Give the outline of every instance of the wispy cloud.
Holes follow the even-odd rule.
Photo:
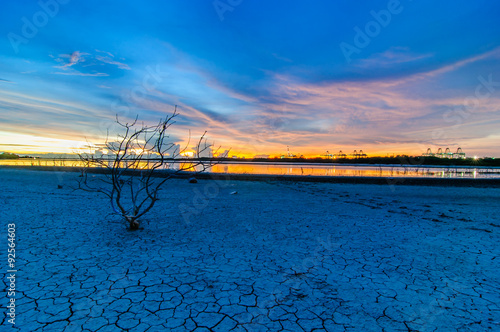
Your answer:
[[[469,57],[465,59],[460,60],[448,65],[446,65],[437,69],[431,70],[422,75],[429,76],[434,76],[442,74],[448,72],[453,71],[465,66],[482,60],[489,59],[500,59],[500,46],[490,51]]]
[[[38,97],[33,94],[21,94],[13,92],[4,91],[0,91],[0,105],[3,109],[0,113],[0,121],[3,125],[4,130],[20,133],[64,139],[71,137],[78,138],[88,134],[89,128],[93,128],[97,122],[107,118],[106,122],[112,122],[112,116],[106,113],[106,109],[101,109],[83,105],[82,103],[71,103],[56,99],[46,99]]]
[[[78,51],[76,51],[70,54],[61,54],[57,58],[51,55],[59,65],[53,67],[64,70],[63,72],[55,72],[60,75],[83,76],[110,76],[110,74],[102,72],[102,64],[114,66],[120,69],[125,70],[130,70],[130,67],[124,63],[114,59],[114,55],[109,52],[96,51],[105,55],[94,54]],[[100,70],[98,71],[92,68],[100,65]]]
[[[12,143],[10,144],[6,144],[0,143],[0,146],[7,146],[11,147],[9,146],[22,147],[43,147],[39,145],[23,144],[16,144]]]
[[[462,128],[464,134],[455,133],[449,128],[453,125],[443,120],[443,112],[463,105],[464,92],[451,89],[436,94],[434,86],[447,86],[445,73],[459,69],[466,65],[494,58],[496,52],[484,54],[430,71],[393,78],[383,78],[353,81],[345,80],[320,84],[305,82],[298,77],[280,74],[271,75],[260,95],[260,89],[248,94],[232,90],[227,84],[223,84],[197,66],[191,63],[162,68],[162,72],[168,72],[170,76],[189,77],[172,86],[162,85],[162,89],[150,91],[151,96],[135,102],[137,109],[157,110],[161,113],[171,108],[171,104],[178,104],[182,116],[176,128],[186,131],[190,128],[203,128],[223,146],[232,147],[233,153],[278,153],[289,145],[297,151],[323,154],[325,149],[342,149],[346,151],[361,149],[369,153],[381,151],[402,152],[425,150],[431,139],[432,129],[439,127],[449,131],[449,137],[438,141],[444,144],[460,144],[465,146],[469,139],[491,134],[493,127],[486,122],[500,107],[500,98],[493,96],[476,107],[473,119],[468,120]],[[400,49],[398,55],[396,51],[392,54],[386,53],[382,58],[392,59],[392,63],[409,63],[431,55],[415,55]],[[483,123],[483,131],[473,130],[475,123]],[[217,103],[206,102],[211,96]],[[203,91],[203,98],[199,98],[199,91]]]
[[[105,77],[110,75],[106,73],[83,73],[76,71],[69,71],[67,72],[55,72],[55,74],[62,75],[75,76],[94,77]]]
[[[278,60],[286,62],[291,63],[294,61],[290,59],[279,55],[276,53],[272,53],[272,56]]]
[[[62,65],[55,67],[59,68],[68,68],[78,64],[78,63],[85,62],[85,56],[91,55],[90,54],[78,51],[76,51],[70,54],[65,54],[59,55],[59,57],[54,59]]]
[[[432,143],[432,131],[437,128],[445,130],[447,136],[435,141],[444,144],[458,144],[466,146],[472,139],[479,140],[497,131],[491,119],[500,113],[500,99],[497,95],[481,101],[476,105],[470,118],[464,119],[459,131],[454,129],[455,122],[446,121],[444,113],[463,107],[464,99],[469,95],[462,90],[447,89],[437,94],[434,90],[436,86],[447,86],[445,74],[459,69],[470,64],[481,68],[481,61],[488,61],[499,56],[498,51],[492,51],[423,73],[404,76],[400,78],[382,79],[363,81],[344,81],[325,84],[306,83],[295,77],[275,74],[273,88],[268,91],[265,99],[261,99],[254,104],[253,116],[248,116],[232,126],[234,138],[226,135],[228,142],[238,137],[242,143],[251,136],[258,146],[275,147],[294,145],[310,151],[321,152],[322,146],[327,147],[330,142],[345,149],[362,148],[369,151],[391,150],[395,152],[409,150],[418,151]],[[394,58],[395,62],[410,61],[420,56]],[[476,90],[472,89],[469,94],[473,96]],[[483,130],[476,129],[479,124]],[[234,134],[237,129],[239,135]]]
[[[118,68],[126,70],[130,70],[131,69],[127,64],[123,63],[113,60],[113,58],[109,56],[103,56],[97,55],[96,58],[99,61],[112,65],[116,65]]]
[[[109,56],[114,57],[114,56],[111,52],[99,50],[97,48],[95,51],[99,53],[107,54]]]
[[[406,47],[391,47],[391,48],[381,53],[377,53],[368,58],[357,61],[354,65],[360,68],[376,68],[385,67],[385,68],[398,65],[410,63],[430,58],[434,55],[430,53],[424,54],[416,54],[412,52]]]

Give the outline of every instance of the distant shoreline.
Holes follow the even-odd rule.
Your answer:
[[[205,157],[199,159],[221,163],[239,163],[243,164],[252,163],[279,164],[318,164],[341,165],[358,165],[377,166],[381,167],[386,166],[413,167],[430,166],[443,167],[447,166],[464,167],[500,167],[500,158],[490,157],[475,158],[469,157],[465,158],[453,158],[430,156],[412,156],[403,155],[391,157],[359,157],[311,158],[293,158],[289,157],[283,158],[210,158]],[[15,158],[2,158],[0,154],[0,160],[26,160],[51,162],[64,161],[79,161],[77,157],[70,158],[44,157],[30,157],[26,156]],[[198,158],[164,158],[169,162],[183,162],[198,161]],[[154,158],[150,159],[144,158],[143,161],[154,161]],[[110,158],[111,162],[115,158]]]
[[[361,184],[384,185],[397,186],[401,185],[418,186],[460,187],[500,188],[500,178],[451,178],[417,177],[382,177],[360,176],[324,176],[292,175],[243,174],[217,173],[206,172],[195,174],[191,172],[177,173],[174,178],[189,178],[194,176],[198,179],[203,180],[244,181],[265,181],[294,182],[338,183],[339,184]],[[27,166],[11,165],[13,166],[0,165],[0,171],[14,169],[34,171],[57,172],[80,172],[82,168],[78,167],[54,166]],[[93,168],[88,171],[95,174],[104,174],[107,169],[97,168]],[[164,177],[170,175],[168,170],[161,170],[155,176]]]

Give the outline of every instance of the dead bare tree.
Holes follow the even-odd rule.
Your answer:
[[[109,135],[103,147],[109,151],[108,155],[97,156],[90,151],[90,153],[79,153],[79,158],[83,164],[81,176],[78,181],[78,189],[100,193],[109,197],[113,211],[123,217],[128,224],[130,229],[135,230],[139,228],[139,218],[151,210],[158,199],[158,193],[167,180],[184,171],[202,172],[213,165],[213,160],[201,158],[202,154],[210,148],[205,138],[206,132],[201,136],[194,149],[194,157],[188,160],[178,160],[188,148],[189,142],[183,150],[177,144],[168,141],[168,130],[178,115],[176,107],[173,114],[153,125],[138,124],[138,117],[131,123],[122,123],[116,117],[116,122],[123,130],[124,134],[118,134],[116,140],[110,141]],[[98,167],[105,170],[102,176],[89,176],[89,171]],[[89,143],[89,148],[93,147]]]

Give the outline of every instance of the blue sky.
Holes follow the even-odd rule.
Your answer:
[[[500,156],[500,64],[500,5],[492,1],[364,1],[317,1],[312,4],[300,1],[219,0],[213,1],[149,1],[142,3],[126,1],[43,1],[5,1],[1,15],[0,69],[0,151],[29,152],[70,152],[85,143],[85,137],[94,142],[101,142],[108,128],[114,130],[113,119],[117,113],[124,118],[138,117],[147,122],[155,122],[179,105],[180,116],[172,133],[172,140],[185,143],[189,129],[194,137],[208,130],[209,138],[238,155],[282,154],[288,145],[296,153],[315,155],[330,151],[362,149],[369,154],[403,153],[420,154],[428,148],[462,147],[468,155]]]

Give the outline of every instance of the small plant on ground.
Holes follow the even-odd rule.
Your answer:
[[[158,199],[159,192],[165,183],[180,172],[187,171],[202,172],[213,165],[212,159],[202,158],[202,154],[210,151],[211,145],[207,144],[205,136],[206,132],[201,136],[194,149],[194,155],[191,159],[178,160],[188,148],[181,149],[176,143],[169,140],[168,130],[178,115],[176,108],[171,116],[161,120],[155,125],[139,124],[137,117],[132,123],[121,123],[117,117],[116,122],[123,132],[117,136],[116,140],[110,141],[108,136],[103,148],[108,151],[107,155],[91,153],[79,153],[80,160],[83,164],[78,182],[78,189],[104,194],[109,198],[113,211],[123,217],[131,230],[139,229],[140,224],[139,219],[152,209]],[[90,173],[104,173],[101,175],[95,175],[89,176]],[[89,148],[94,147],[89,144]]]

